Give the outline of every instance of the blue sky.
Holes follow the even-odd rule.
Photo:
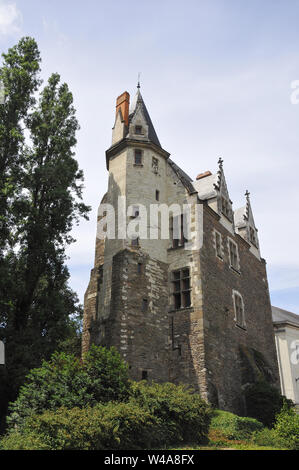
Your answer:
[[[297,248],[299,231],[298,209],[299,205],[298,175],[299,171],[299,106],[291,103],[291,83],[299,78],[299,0],[267,0],[246,2],[242,0],[128,1],[70,0],[0,0],[0,45],[3,52],[21,37],[28,34],[37,40],[42,54],[44,80],[53,72],[59,72],[73,92],[81,129],[78,135],[77,157],[85,175],[84,199],[93,209],[89,222],[83,222],[73,231],[77,242],[68,250],[72,286],[82,299],[93,263],[97,207],[107,188],[107,174],[105,164],[105,150],[110,147],[116,97],[125,90],[135,93],[138,72],[141,72],[142,93],[162,145],[192,178],[204,170],[216,171],[219,156],[223,157],[226,177],[234,209],[243,206],[245,189],[249,189],[263,257],[267,260],[267,265],[272,304],[299,313],[299,257]]]

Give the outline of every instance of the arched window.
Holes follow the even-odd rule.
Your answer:
[[[244,304],[243,299],[240,293],[234,290],[233,293],[233,302],[234,306],[235,318],[236,325],[244,329],[246,329],[245,315]]]

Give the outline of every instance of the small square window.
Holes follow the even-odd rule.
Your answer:
[[[140,135],[142,134],[142,126],[138,125],[136,125],[135,128],[135,134]]]

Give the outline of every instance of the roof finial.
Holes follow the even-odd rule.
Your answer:
[[[218,161],[219,169],[222,170],[223,170],[223,162],[224,162],[222,158],[220,157]]]
[[[139,72],[138,75],[138,81],[137,88],[140,89],[140,78],[141,72]]]
[[[246,190],[245,195],[248,202],[249,200],[250,192],[247,190]]]

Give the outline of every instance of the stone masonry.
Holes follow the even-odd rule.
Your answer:
[[[109,223],[109,204],[115,209],[116,231],[118,236],[121,214],[119,203],[120,197],[124,204],[126,225],[139,222],[145,207],[148,218],[152,205],[178,205],[182,210],[187,204],[190,209],[188,239],[175,240],[171,228],[176,220],[186,220],[170,213],[170,236],[162,238],[162,217],[155,222],[149,217],[146,224],[147,234],[134,239],[128,235],[102,238],[97,235],[95,260],[85,298],[82,352],[86,352],[92,343],[116,347],[129,366],[131,378],[135,380],[150,380],[189,384],[205,398],[219,408],[242,414],[247,411],[243,393],[246,386],[263,378],[279,388],[278,372],[265,260],[261,259],[259,243],[248,191],[244,207],[233,211],[223,169],[223,160],[219,160],[219,170],[214,174],[208,171],[199,175],[194,181],[170,159],[170,155],[161,146],[138,87],[136,96],[130,106],[130,96],[126,91],[117,99],[115,124],[113,129],[112,146],[106,151],[106,161],[109,174],[108,190],[100,204],[98,223]],[[152,231],[159,235],[153,239],[149,236]]]

